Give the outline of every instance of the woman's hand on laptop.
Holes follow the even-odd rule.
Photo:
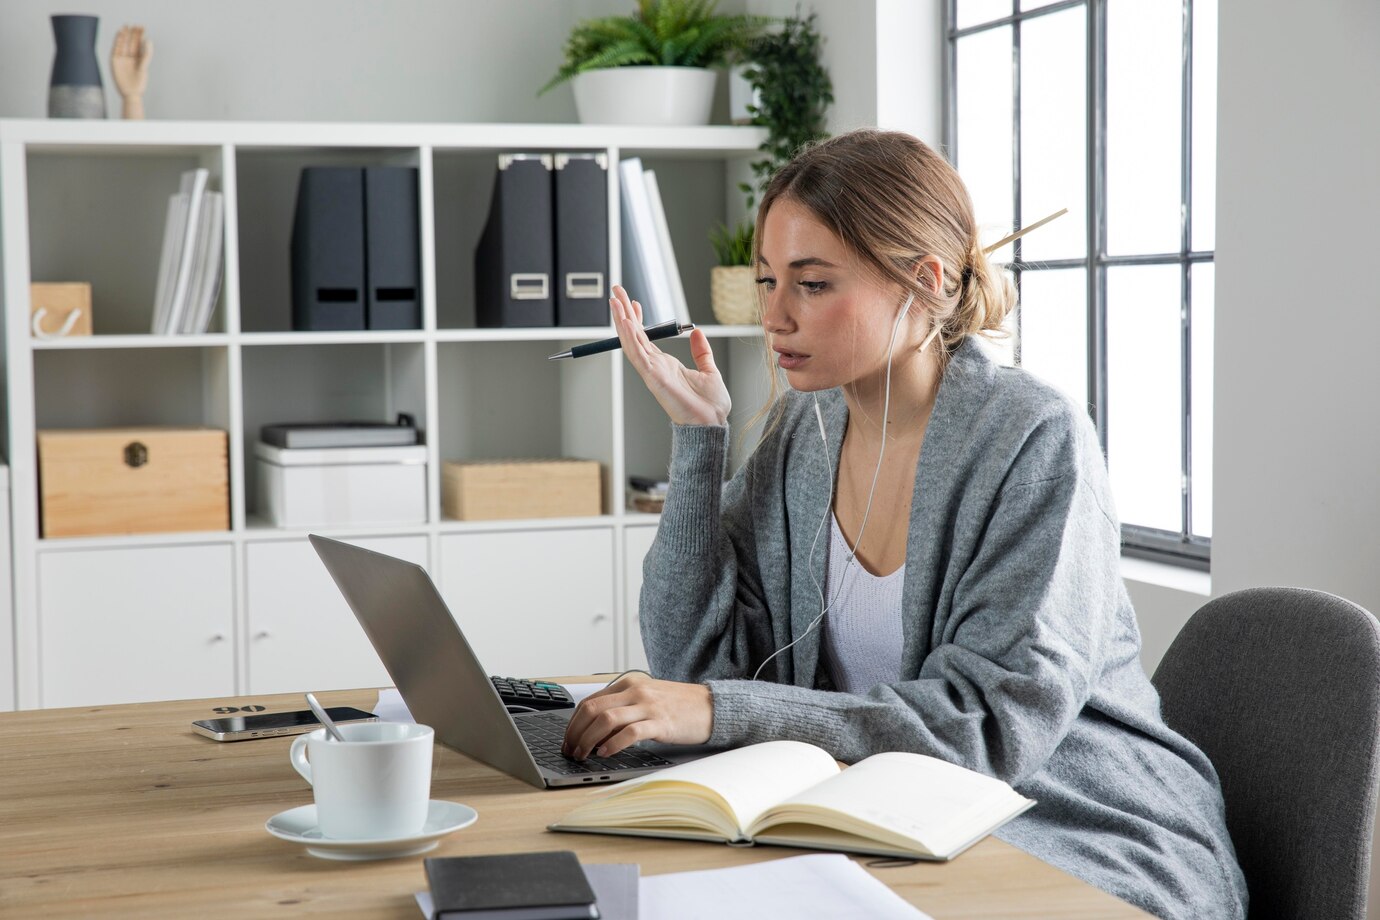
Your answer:
[[[570,719],[562,749],[566,755],[582,761],[590,756],[610,757],[639,741],[650,740],[676,744],[699,744],[708,741],[712,729],[713,713],[712,694],[706,685],[666,681],[635,673],[626,675],[610,686],[591,695],[581,702]]]

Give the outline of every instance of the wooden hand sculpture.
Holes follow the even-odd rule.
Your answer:
[[[152,41],[144,38],[144,28],[140,26],[123,26],[116,35],[111,54],[111,71],[115,84],[123,99],[122,117],[126,119],[144,119],[143,94],[147,85],[148,69],[153,53]]]

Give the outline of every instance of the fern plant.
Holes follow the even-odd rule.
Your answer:
[[[749,15],[719,15],[715,13],[719,0],[638,0],[636,13],[626,16],[601,17],[578,23],[567,40],[565,47],[565,61],[555,75],[539,90],[538,95],[587,70],[637,65],[653,66],[708,67],[720,65],[736,54],[742,53],[774,21],[769,17]]]

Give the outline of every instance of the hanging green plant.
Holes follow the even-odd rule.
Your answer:
[[[765,155],[751,164],[754,183],[739,183],[749,214],[754,210],[759,192],[774,174],[802,148],[828,137],[826,122],[828,108],[834,101],[831,79],[821,60],[822,39],[815,27],[816,13],[803,18],[798,13],[782,21],[780,31],[760,36],[746,50],[744,76],[754,90],[755,100],[748,107],[754,125],[767,128],[768,137],[758,149]],[[712,229],[710,240],[722,265],[750,265],[755,227],[751,218],[732,229],[722,224]]]
[[[766,155],[752,164],[755,181],[754,185],[740,184],[750,211],[755,204],[757,195],[774,173],[788,162],[804,147],[828,137],[826,122],[828,108],[834,101],[831,79],[821,60],[822,39],[816,30],[816,14],[812,12],[803,18],[797,13],[783,21],[780,31],[764,35],[754,41],[748,51],[748,65],[743,75],[756,92],[755,102],[748,107],[754,124],[768,128],[768,138],[759,149]]]

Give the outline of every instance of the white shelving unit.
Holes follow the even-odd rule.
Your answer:
[[[739,215],[738,177],[764,137],[758,129],[730,127],[672,129],[551,124],[379,124],[0,120],[0,231],[7,414],[4,427],[11,476],[15,705],[23,708],[388,684],[360,629],[300,532],[271,527],[257,515],[252,448],[262,423],[413,414],[427,431],[429,520],[423,525],[322,530],[426,565],[489,669],[506,675],[615,670],[642,659],[634,621],[641,562],[658,518],[624,510],[623,486],[629,473],[662,474],[669,456],[670,430],[666,418],[618,354],[551,363],[546,355],[610,333],[610,328],[480,329],[474,324],[473,251],[487,213],[496,153],[516,151],[605,151],[611,162],[638,155],[658,173],[693,317],[715,340],[716,356],[743,419],[762,402],[766,378],[756,326],[714,327],[708,303],[709,225]],[[291,330],[288,246],[297,177],[302,166],[397,163],[419,168],[422,330],[307,334]],[[231,528],[217,532],[41,539],[35,430],[149,424],[210,425],[229,431]],[[204,165],[226,200],[225,279],[210,333],[196,336],[148,335],[164,212],[181,170]],[[604,509],[598,517],[492,522],[445,521],[440,510],[439,472],[442,460],[574,456],[598,460],[604,469]],[[30,281],[90,281],[95,336],[38,341],[29,335]],[[617,170],[609,169],[610,277],[620,278]],[[688,360],[688,345],[677,340],[663,345]]]

